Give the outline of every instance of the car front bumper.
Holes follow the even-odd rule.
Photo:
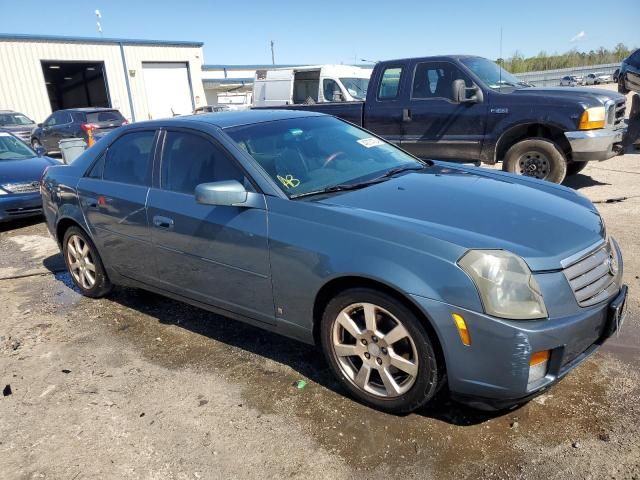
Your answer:
[[[9,194],[0,196],[0,222],[4,222],[27,217],[42,215],[42,200],[39,192],[33,192],[22,194]]]
[[[453,398],[476,408],[487,410],[503,409],[520,404],[542,393],[591,355],[616,331],[621,319],[615,317],[614,311],[621,311],[627,297],[627,287],[623,285],[613,299],[590,308],[581,308],[573,314],[545,320],[516,321],[500,319],[422,297],[413,296],[414,300],[432,320],[443,349],[449,388]],[[533,352],[550,351],[546,376],[529,384],[529,362]],[[454,312],[461,315],[465,320],[471,340],[469,347],[463,344],[455,324],[451,316]]]
[[[600,161],[608,159],[621,153],[623,139],[626,132],[626,127],[614,129],[603,129],[576,131],[565,132],[565,136],[570,143],[572,154],[573,161]]]

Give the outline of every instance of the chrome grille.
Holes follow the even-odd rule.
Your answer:
[[[11,193],[28,193],[35,192],[39,191],[40,186],[38,181],[32,181],[34,182],[14,183],[0,185],[3,189]]]
[[[615,115],[613,121],[613,126],[617,126],[621,125],[624,121],[626,109],[626,99],[622,99],[617,102],[614,107],[615,109]]]
[[[612,242],[607,242],[569,265],[563,271],[573,291],[578,304],[582,307],[594,305],[613,296],[619,289],[618,282],[622,272],[613,268],[611,264],[620,265],[620,258],[617,251],[613,251]]]

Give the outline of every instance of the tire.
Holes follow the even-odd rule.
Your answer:
[[[112,289],[112,285],[106,273],[100,257],[94,244],[85,232],[78,227],[72,226],[65,233],[63,241],[63,256],[72,280],[83,295],[93,298],[99,298],[108,294]],[[84,250],[87,254],[83,254]]]
[[[556,183],[562,183],[567,173],[567,162],[565,156],[555,143],[547,139],[541,138],[533,138],[520,141],[509,148],[503,160],[503,170],[520,175],[530,176]]]
[[[587,166],[588,162],[584,161],[574,161],[567,164],[567,171],[566,175],[568,176],[577,174],[580,172]]]
[[[629,91],[626,87],[624,81],[624,79],[621,75],[618,79],[618,93],[623,94],[625,95],[629,93]]]
[[[432,400],[444,382],[444,362],[438,358],[433,341],[418,317],[402,302],[387,294],[368,288],[354,288],[339,294],[326,304],[320,327],[322,350],[331,369],[346,390],[359,401],[380,410],[392,413],[407,413],[415,410]],[[365,311],[374,313],[366,318],[373,318],[376,328],[366,328]],[[343,325],[347,325],[355,335],[351,335]],[[389,335],[393,330],[397,333],[392,340]]]

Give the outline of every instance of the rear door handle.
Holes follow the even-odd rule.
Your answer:
[[[169,229],[169,230],[173,228],[174,224],[174,220],[170,218],[162,216],[154,216],[153,218],[153,222],[154,226],[158,228]]]
[[[405,107],[402,111],[402,121],[405,123],[411,122],[411,113],[410,109],[406,108]]]

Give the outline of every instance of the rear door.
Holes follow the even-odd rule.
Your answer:
[[[401,92],[406,81],[406,67],[402,64],[386,64],[381,67],[379,76],[370,80],[370,88],[376,84],[374,95],[368,95],[367,100],[364,105],[364,128],[372,131],[393,143],[400,144],[402,138],[404,106],[401,97]]]
[[[154,269],[150,230],[147,222],[146,201],[150,185],[153,155],[157,132],[153,129],[130,131],[115,140],[97,161],[87,175],[80,180],[78,187],[80,203],[104,262],[123,276],[146,282],[154,278]]]
[[[486,128],[487,105],[483,102],[475,103],[458,103],[454,101],[452,85],[454,80],[463,79],[467,87],[475,86],[470,78],[455,63],[448,61],[427,61],[416,63],[410,88],[410,97],[406,105],[407,114],[405,119],[403,135],[401,144],[402,148],[422,158],[461,160],[476,160],[480,158],[480,152]]]
[[[161,166],[157,180],[148,197],[148,216],[152,231],[157,270],[157,281],[164,288],[181,295],[265,322],[272,323],[275,319],[270,273],[267,231],[267,216],[265,208],[251,208],[203,205],[196,202],[194,194],[196,186],[201,183],[229,180],[236,180],[253,189],[243,170],[226,150],[209,136],[191,129],[167,129],[163,142]]]

